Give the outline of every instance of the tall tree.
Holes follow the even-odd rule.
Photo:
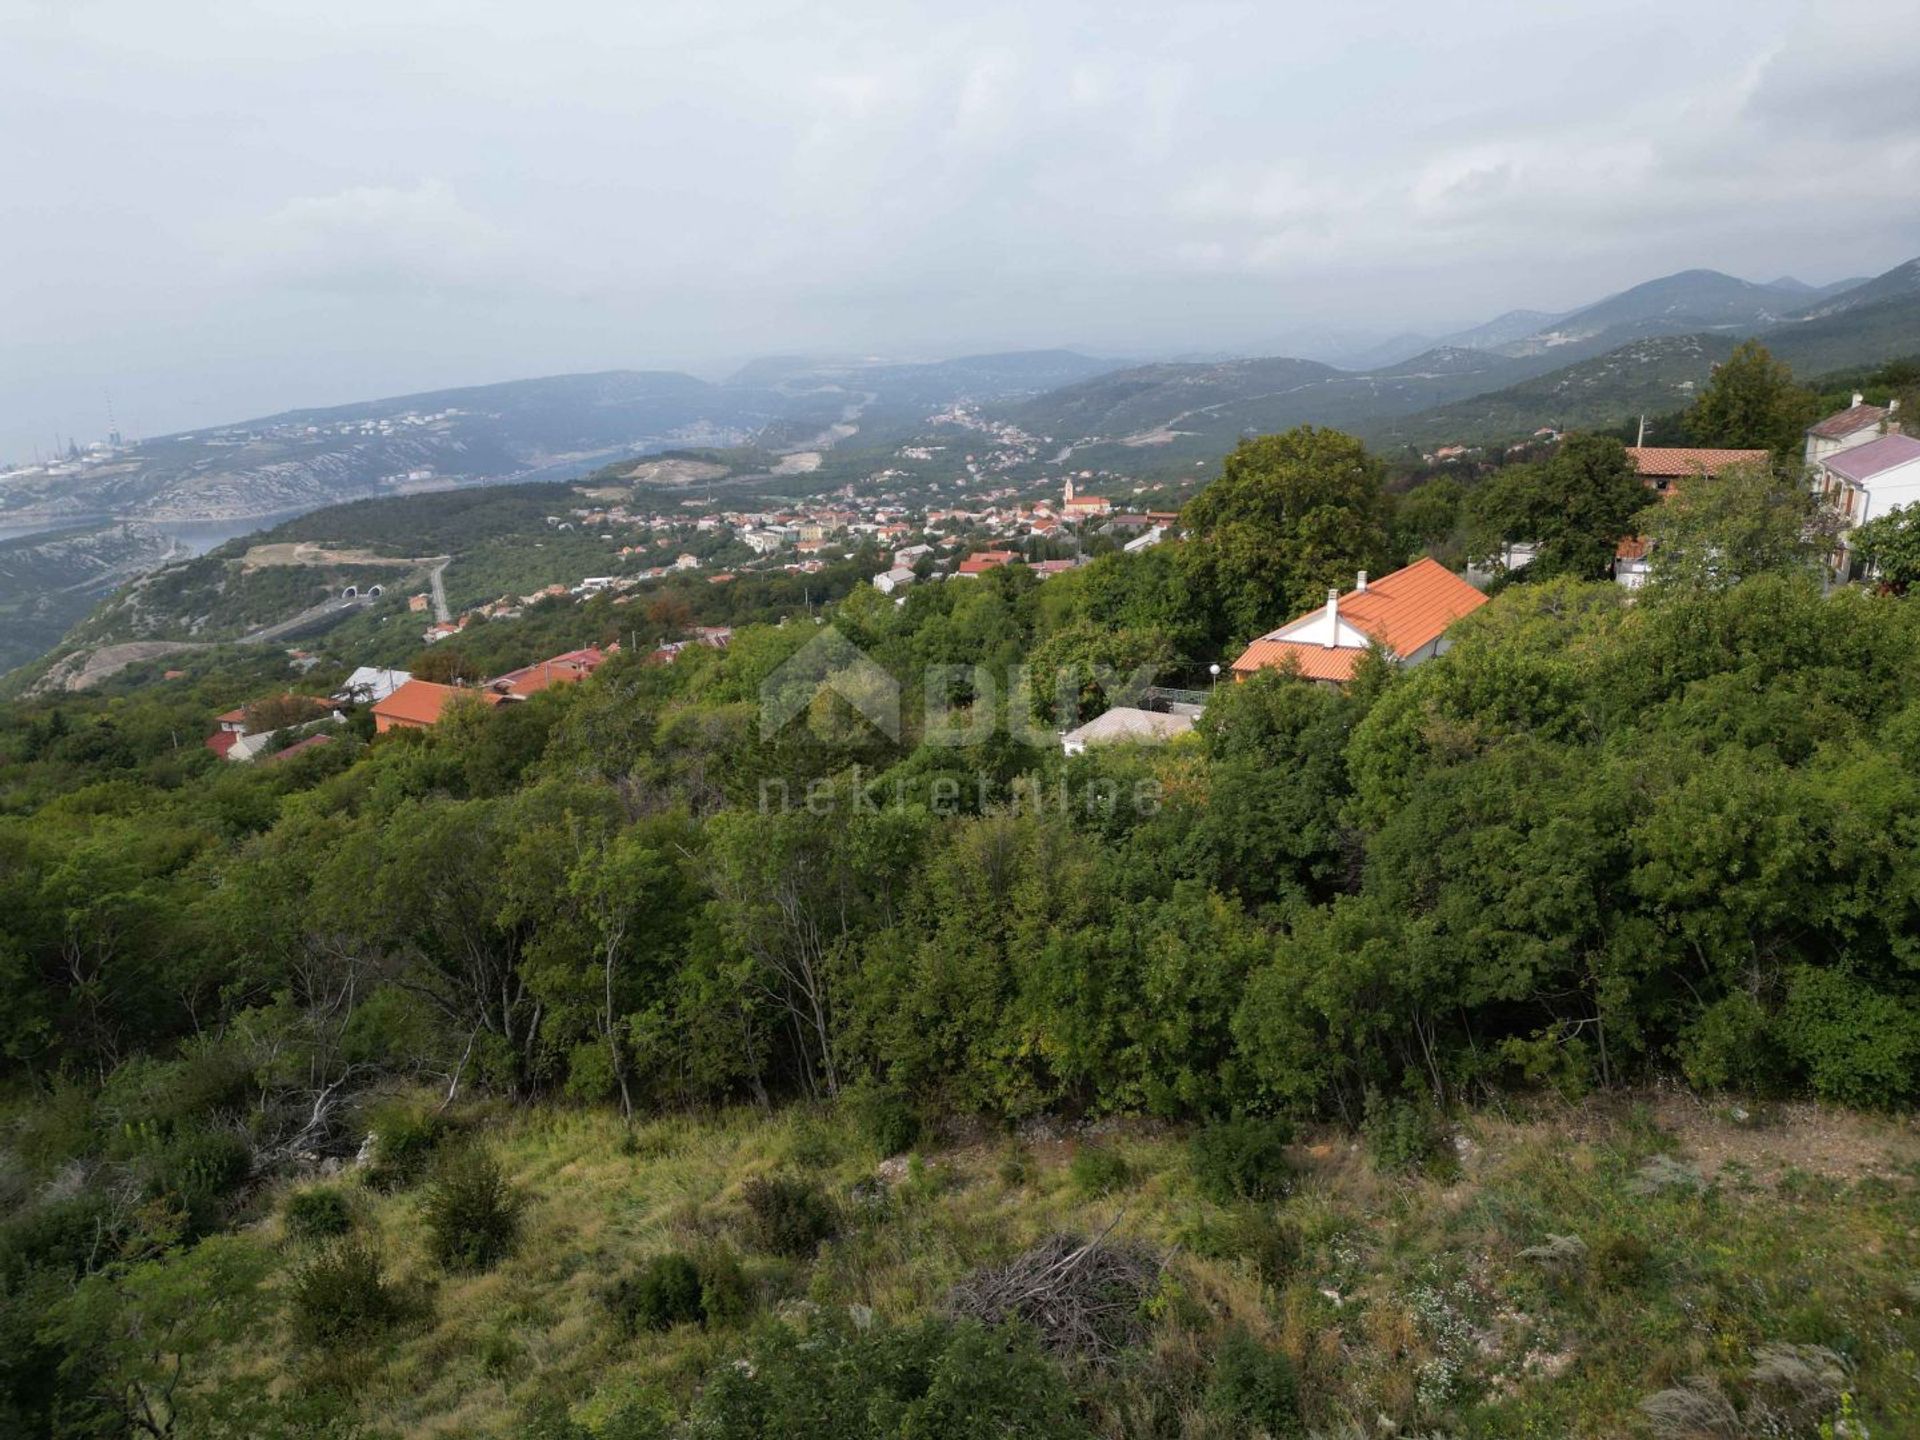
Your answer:
[[[1770,571],[1808,570],[1827,551],[1833,537],[1832,511],[1818,503],[1804,485],[1784,477],[1771,465],[1751,464],[1682,480],[1643,518],[1642,531],[1652,543],[1649,560],[1654,583],[1665,586],[1725,588],[1739,580]]]
[[[1616,440],[1594,434],[1570,434],[1551,457],[1536,464],[1509,467],[1474,495],[1473,506],[1480,550],[1491,551],[1496,541],[1533,543],[1536,557],[1528,571],[1534,577],[1569,575],[1587,579],[1606,579],[1618,541],[1636,530],[1635,518],[1652,497],[1641,482],[1624,447]]]
[[[1243,440],[1224,460],[1221,475],[1186,505],[1181,521],[1190,538],[1181,555],[1192,587],[1210,600],[1216,638],[1248,638],[1270,629],[1313,603],[1328,587],[1352,585],[1356,570],[1385,567],[1391,552],[1382,489],[1382,466],[1359,441],[1338,431],[1302,426],[1283,433]]]
[[[1785,460],[1800,449],[1804,430],[1811,423],[1817,403],[1812,393],[1795,384],[1789,366],[1778,360],[1756,339],[1739,344],[1730,358],[1715,369],[1708,384],[1685,415],[1687,431],[1699,445],[1724,448],[1765,448]]]
[[[1909,505],[1875,518],[1858,527],[1849,539],[1852,548],[1887,587],[1904,596],[1920,578],[1920,505]]]

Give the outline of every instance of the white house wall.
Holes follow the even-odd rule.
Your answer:
[[[1367,648],[1371,642],[1368,635],[1342,618],[1331,623],[1324,607],[1262,637],[1268,640],[1285,640],[1303,644],[1314,644],[1336,648]]]
[[[1920,460],[1882,472],[1867,482],[1864,491],[1864,505],[1854,519],[1856,525],[1920,501]]]

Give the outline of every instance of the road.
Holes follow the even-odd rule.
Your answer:
[[[451,623],[452,617],[443,582],[443,575],[452,557],[444,556],[439,558],[430,573],[429,578],[433,609],[436,621],[443,624]]]

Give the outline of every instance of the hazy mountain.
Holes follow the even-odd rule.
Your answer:
[[[1840,289],[1826,291],[1812,303],[1797,311],[1792,318],[1799,320],[1814,320],[1920,294],[1920,258],[1916,258],[1873,278],[1855,283]]]
[[[1070,443],[1111,465],[1203,458],[1223,452],[1243,433],[1271,431],[1300,423],[1333,425],[1396,444],[1516,437],[1541,427],[1615,425],[1642,413],[1666,413],[1685,406],[1740,337],[1758,334],[1802,375],[1920,353],[1920,260],[1843,291],[1784,284],[1758,285],[1711,271],[1690,271],[1647,283],[1562,317],[1518,310],[1461,335],[1491,349],[1453,342],[1365,371],[1342,371],[1301,359],[1240,360],[1210,365],[1157,365],[1128,368],[1061,389],[1014,407],[1009,418],[1031,431]],[[1542,318],[1548,327],[1506,340]],[[1805,307],[1808,292],[1822,298]]]
[[[1525,355],[1578,346],[1609,349],[1638,337],[1709,330],[1753,330],[1769,326],[1797,310],[1802,302],[1798,296],[1711,270],[1690,270],[1649,281],[1558,318],[1533,333],[1493,347],[1511,355]]]
[[[0,525],[104,517],[181,520],[272,516],[380,494],[580,474],[612,459],[678,447],[831,444],[858,432],[860,414],[872,406],[913,417],[961,400],[1003,401],[1031,395],[1110,369],[1115,364],[1062,350],[976,356],[922,365],[780,359],[757,361],[720,385],[676,372],[619,371],[546,377],[383,398],[339,406],[298,410],[145,441],[128,449],[0,478]]]
[[[1646,337],[1540,375],[1399,420],[1377,422],[1365,432],[1382,440],[1420,444],[1514,438],[1541,426],[1612,426],[1642,414],[1667,413],[1686,406],[1740,337],[1754,333],[1801,377],[1920,354],[1920,259],[1838,292],[1828,286],[1829,297],[1793,318],[1762,327],[1736,327],[1734,331]]]
[[[1824,312],[1811,319],[1789,321],[1760,335],[1773,352],[1790,363],[1798,374],[1809,375],[1858,364],[1875,364],[1894,359],[1920,356],[1920,291],[1863,305]]]
[[[1204,364],[1159,364],[1127,368],[1061,389],[1000,412],[1024,430],[1073,446],[1073,454],[1092,463],[1147,469],[1215,457],[1231,447],[1243,434],[1271,432],[1305,422],[1353,430],[1506,384],[1549,364],[1449,346],[1374,371],[1354,372],[1299,358],[1271,358]]]
[[[116,525],[72,528],[0,541],[0,673],[30,660],[48,649],[106,593],[122,582],[154,566],[174,552],[168,538],[142,525]]]
[[[1069,350],[1041,350],[986,354],[928,363],[871,364],[815,374],[832,377],[849,388],[873,394],[876,404],[887,407],[938,407],[961,401],[990,402],[1035,395],[1121,368],[1127,362],[1094,358]]]
[[[1562,319],[1566,312],[1551,312],[1516,308],[1482,325],[1443,337],[1439,344],[1473,349],[1494,350],[1537,334]]]
[[[1640,414],[1664,414],[1689,404],[1715,363],[1727,358],[1736,342],[1731,337],[1699,334],[1645,338],[1491,392],[1478,394],[1398,419],[1384,420],[1366,429],[1367,438],[1381,444],[1427,446],[1444,443],[1474,443],[1515,439],[1544,426],[1583,428],[1612,426]]]
[[[1307,358],[1319,359],[1348,370],[1370,370],[1399,363],[1434,347],[1438,342],[1431,335],[1407,332],[1358,349],[1310,354]]]
[[[1852,277],[1822,286],[1815,286],[1786,275],[1767,283],[1767,287],[1787,296],[1794,297],[1799,303],[1810,304],[1825,298],[1834,296],[1867,283],[1870,277]]]

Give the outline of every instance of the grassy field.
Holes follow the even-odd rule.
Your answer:
[[[957,1280],[1062,1231],[1140,1243],[1167,1258],[1159,1284],[1140,1306],[1146,1342],[1099,1368],[1068,1362],[1075,1394],[1095,1434],[1194,1437],[1258,1433],[1204,1403],[1218,1341],[1235,1327],[1291,1357],[1305,1430],[1320,1436],[1920,1435],[1920,1138],[1911,1126],[1806,1106],[1747,1112],[1668,1093],[1460,1118],[1418,1173],[1389,1172],[1348,1132],[1303,1133],[1289,1151],[1295,1176],[1284,1199],[1223,1206],[1201,1196],[1185,1132],[1137,1123],[1005,1137],[963,1133],[884,1162],[847,1121],[807,1108],[654,1121],[626,1135],[616,1117],[596,1112],[481,1113],[466,1120],[527,1199],[518,1251],[488,1274],[455,1275],[429,1258],[421,1186],[386,1195],[343,1177],[355,1216],[416,1310],[380,1344],[302,1355],[292,1343],[254,1348],[244,1368],[267,1384],[350,1388],[366,1421],[404,1437],[521,1435],[531,1406],[559,1403],[590,1433],[634,1399],[681,1411],[770,1314],[804,1325],[828,1312],[868,1306],[880,1324],[937,1311]],[[719,1246],[738,1254],[756,1300],[754,1317],[629,1336],[613,1321],[603,1297],[611,1280],[665,1250],[710,1253]],[[743,1227],[745,1183],[772,1172],[812,1177],[842,1208],[842,1231],[810,1257],[783,1258],[757,1250]],[[291,1275],[314,1243],[290,1237],[278,1208],[254,1227]]]

